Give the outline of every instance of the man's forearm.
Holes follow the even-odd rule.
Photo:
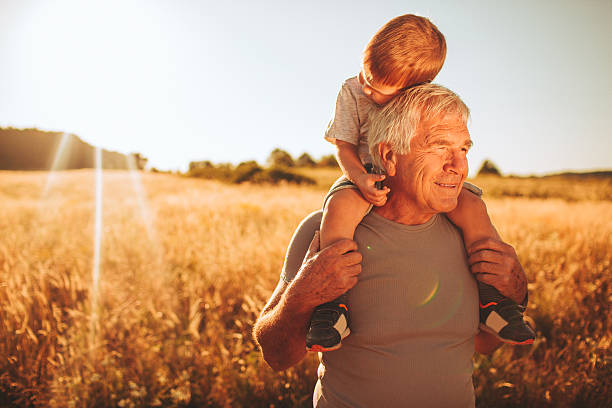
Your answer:
[[[513,247],[503,242],[496,239],[486,238],[475,243],[468,249],[469,255],[468,261],[472,271],[476,276],[479,281],[494,286],[501,294],[517,303],[521,303],[524,300],[527,293],[527,279]]]
[[[345,293],[357,283],[357,276],[361,271],[361,256],[357,251],[357,245],[354,241],[346,239],[338,241],[318,252],[319,242],[318,233],[315,233],[300,269],[290,284],[281,280],[263,310],[254,328],[254,337],[260,347],[265,360],[274,370],[283,370],[297,364],[306,354],[306,337],[310,318],[316,306],[332,300]]]
[[[278,371],[287,369],[301,361],[306,353],[306,347],[305,340],[308,329],[308,324],[312,311],[310,307],[305,307],[298,302],[298,297],[293,295],[292,285],[284,284],[285,287],[277,287],[278,294],[275,293],[270,303],[276,303],[268,305],[256,323],[254,329],[254,336],[260,347],[265,361],[274,369]]]
[[[480,330],[475,339],[475,351],[481,354],[490,354],[501,346],[503,343],[490,333]]]

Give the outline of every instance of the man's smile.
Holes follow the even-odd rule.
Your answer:
[[[458,187],[459,183],[451,183],[433,182],[438,186],[444,188],[446,188],[453,189]]]

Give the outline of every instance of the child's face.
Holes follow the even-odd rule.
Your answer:
[[[397,87],[391,86],[387,86],[383,85],[379,86],[375,86],[369,83],[365,78],[362,72],[360,71],[358,78],[360,84],[364,93],[368,99],[375,103],[379,105],[384,105],[392,99],[404,89],[398,85]]]

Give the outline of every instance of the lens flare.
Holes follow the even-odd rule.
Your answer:
[[[151,274],[155,275],[149,282],[151,286],[148,289],[155,293],[161,290],[162,280],[157,279],[159,271],[164,270],[164,254],[163,247],[160,243],[154,225],[155,216],[152,213],[148,204],[147,194],[143,186],[142,177],[141,173],[138,169],[135,155],[128,155],[126,158],[133,189],[135,195],[137,199],[138,206],[143,224],[145,228],[149,243],[148,250],[152,254],[149,258],[150,265],[149,268]]]
[[[430,292],[423,300],[418,306],[424,306],[431,302],[433,300],[437,293],[439,289],[439,279],[436,279],[435,283],[432,288]]]
[[[148,204],[147,206],[146,194],[143,187],[141,176],[136,163],[136,159],[134,155],[131,154],[126,156],[126,160],[133,187],[138,200],[138,204],[143,222],[145,226],[149,240],[154,243],[157,243],[156,235],[153,227],[151,214]]]
[[[96,146],[95,151],[95,178],[96,182],[95,207],[94,242],[94,254],[92,272],[92,292],[91,299],[92,303],[91,330],[91,340],[93,344],[95,338],[98,315],[98,298],[100,271],[101,246],[103,222],[102,215],[103,180],[102,161],[102,150]]]
[[[432,328],[440,327],[456,317],[456,314],[464,300],[465,296],[465,290],[463,282],[460,280],[456,280],[453,284],[445,285],[445,288],[437,285],[434,291],[432,291],[431,295],[421,306],[425,307],[429,304],[437,304],[438,307],[445,311],[444,313],[439,315],[438,319],[429,321],[427,327]]]
[[[42,198],[46,197],[51,186],[54,184],[56,176],[56,171],[60,169],[62,161],[63,161],[66,155],[69,140],[70,140],[68,133],[63,133],[61,140],[57,149],[55,153],[55,156],[47,178],[47,181],[43,190],[42,194]]]

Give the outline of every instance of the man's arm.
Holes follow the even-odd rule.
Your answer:
[[[290,285],[281,279],[268,302],[265,306],[254,326],[253,335],[261,350],[264,359],[270,367],[278,371],[286,369],[296,364],[303,359],[306,353],[305,339],[311,312],[309,313],[307,309],[301,308],[299,304],[292,303],[293,296],[287,290]]]
[[[472,272],[479,281],[493,286],[504,296],[519,304],[523,303],[527,295],[527,279],[513,247],[499,240],[487,238],[478,241],[468,248],[468,262]]]
[[[527,279],[513,247],[499,240],[488,238],[475,242],[468,250],[469,257],[468,261],[472,271],[478,280],[493,286],[503,295],[519,304],[527,300]],[[475,339],[475,350],[482,354],[489,354],[499,348],[503,343],[490,333],[481,330]]]
[[[298,363],[306,354],[305,340],[311,315],[317,305],[333,300],[353,287],[357,282],[357,276],[361,271],[361,256],[357,251],[357,244],[351,240],[341,240],[318,252],[319,240],[317,231],[311,243],[301,267],[294,279],[289,283],[281,280],[263,310],[254,327],[254,338],[259,345],[265,361],[275,370],[284,370]]]
[[[475,351],[481,354],[490,354],[501,346],[503,343],[490,333],[481,330],[475,337]]]

